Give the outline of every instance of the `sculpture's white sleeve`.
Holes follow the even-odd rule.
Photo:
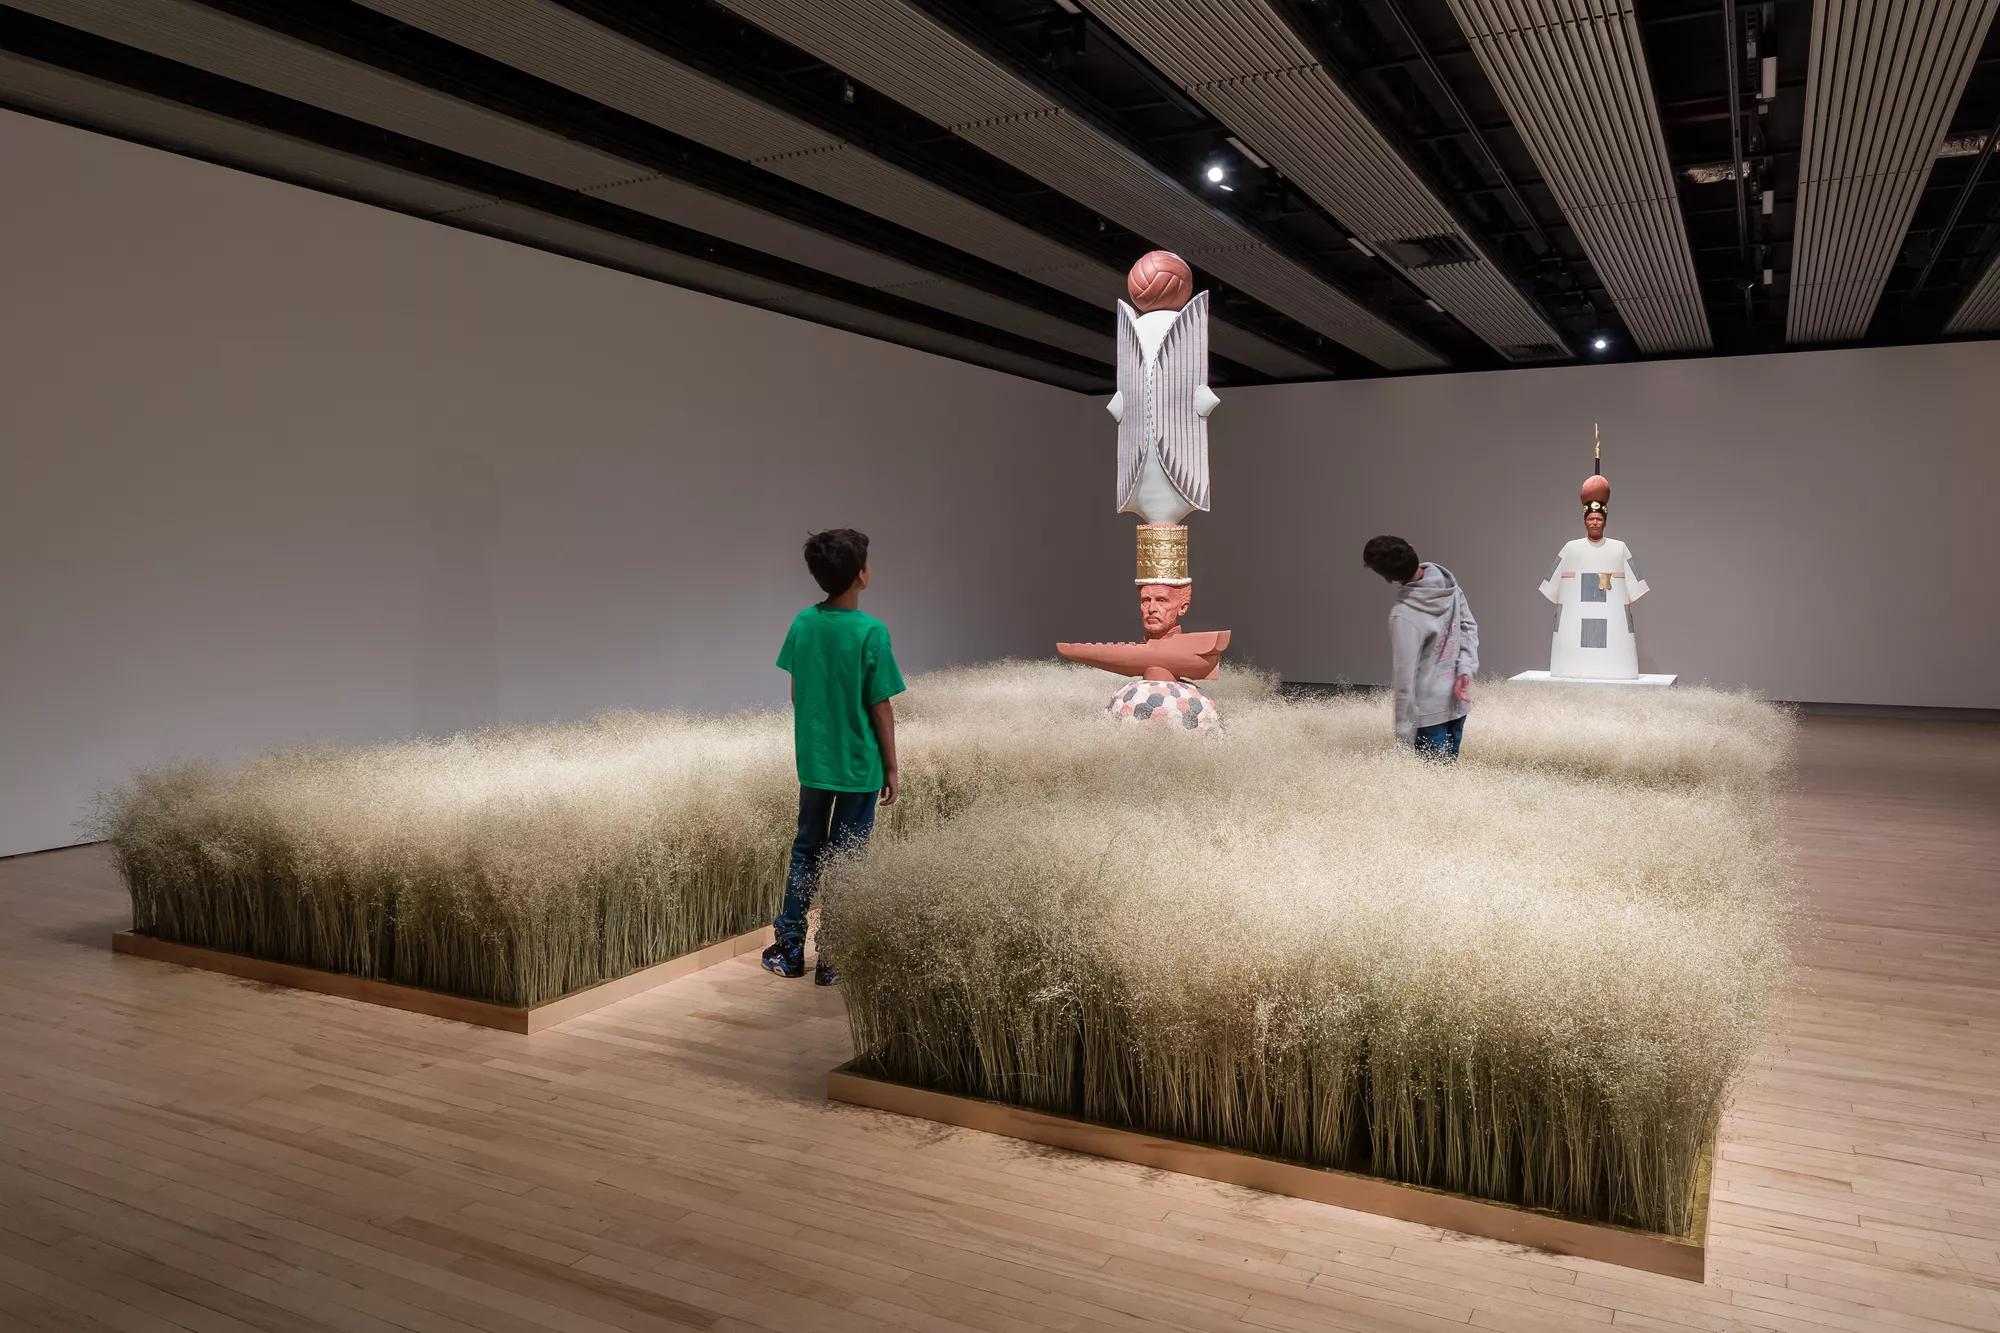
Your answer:
[[[1628,596],[1628,603],[1637,601],[1649,591],[1649,586],[1639,575],[1635,559],[1628,546],[1624,553],[1623,569]]]
[[[1559,553],[1551,568],[1547,577],[1540,586],[1540,591],[1549,602],[1559,604],[1561,600],[1560,587],[1561,583],[1560,576],[1564,560],[1564,553]]]
[[[1115,422],[1122,422],[1124,406],[1124,394],[1116,391],[1107,404],[1107,411],[1113,418]]]
[[[1211,415],[1221,400],[1206,383],[1197,386],[1194,402],[1196,414],[1205,419]]]

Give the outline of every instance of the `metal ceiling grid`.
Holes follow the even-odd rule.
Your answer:
[[[1141,235],[1165,238],[1178,253],[1255,243],[1256,238],[1210,209],[1207,205],[1080,117],[1064,110],[1053,109],[956,128],[961,137]]]
[[[2000,332],[2000,262],[1990,262],[1983,273],[1968,291],[1964,299],[1945,327],[1944,333],[1955,335]]]
[[[480,107],[188,0],[8,0],[12,7],[166,58],[573,189],[604,185],[648,173],[625,161]]]
[[[840,139],[731,86],[663,56],[649,47],[548,0],[359,0],[365,6],[465,48],[743,160],[833,146]]]
[[[1212,317],[1210,332],[1211,352],[1242,364],[1249,365],[1279,378],[1300,379],[1325,379],[1327,372],[1324,366],[1265,339],[1237,325]],[[1125,289],[1123,275],[1114,275],[1119,292]],[[1106,297],[1103,302],[1108,309],[1114,298]]]
[[[760,100],[548,0],[360,0],[368,7],[461,46],[704,145],[1053,288],[1067,292],[1080,263],[1101,271],[1105,280],[1090,282],[1091,291],[1123,293],[1122,275],[1083,254],[999,215]],[[988,294],[979,304],[994,315],[987,322],[1010,331],[1045,330],[1043,341],[1077,350],[1081,339],[1095,356],[1105,354],[1096,332]],[[911,299],[963,314],[962,285],[926,281],[935,275],[905,268],[885,280],[863,275],[870,266],[850,246],[836,252],[845,263],[830,270],[873,286],[904,284]],[[1322,374],[1324,368],[1248,334],[1233,341],[1245,364],[1272,375]],[[740,210],[740,232],[717,232],[757,247],[765,234],[781,234],[788,247],[772,252],[816,264],[797,224],[759,220]],[[679,222],[658,204],[661,194],[691,189],[655,178],[593,192]],[[1024,96],[978,102],[987,108],[1023,104]],[[694,220],[687,225],[714,231],[717,225]]]
[[[27,0],[42,15],[132,45],[472,157],[572,188],[644,214],[750,246],[873,289],[916,282],[935,275],[725,196],[658,176],[648,166],[606,154],[340,55],[182,0]],[[605,254],[611,233],[552,217],[541,231],[524,224],[520,206],[464,214],[467,223],[505,219],[510,236],[555,239],[555,244],[580,253]],[[633,240],[615,248],[612,261],[661,277],[664,248]],[[703,264],[693,284],[713,292],[731,289],[712,274],[719,266]],[[917,287],[909,298],[923,304],[935,289]],[[1024,309],[1019,322],[1049,318]],[[782,134],[769,143],[798,142],[798,136]],[[1078,339],[1091,336],[1082,326],[1068,325]]]
[[[1443,367],[1441,357],[1303,267],[1277,254],[1250,230],[1210,209],[1206,203],[1133,152],[903,0],[860,0],[833,7],[806,0],[719,0],[727,7],[1139,235],[1150,236],[1192,260],[1200,253],[1217,275],[1274,308],[1391,370]],[[922,64],[906,55],[922,52]]]
[[[1786,339],[1789,344],[1855,340],[1865,336],[1999,0],[1821,0],[1814,5]]]
[[[1712,341],[1631,0],[1449,0],[1452,10],[1502,103],[1641,350],[1654,353],[1708,350]]]
[[[1235,287],[1270,306],[1284,309],[1293,317],[1385,368],[1399,370],[1438,368],[1446,362],[1322,282],[1300,264],[1270,247],[1254,243],[1233,248],[1188,250],[1182,254],[1190,263],[1220,275]]]
[[[0,51],[0,101],[40,114],[270,175],[284,177],[421,216],[432,216],[494,202],[484,195],[86,75]]]
[[[760,160],[755,164],[767,171],[1023,275],[1041,280],[1044,274],[1088,264],[1110,272],[1110,268],[1065,245],[855,146],[843,144],[826,149]]]
[[[928,270],[903,263],[870,248],[843,240],[807,225],[748,206],[741,201],[671,177],[655,176],[588,191],[591,196],[871,287],[880,288],[917,282],[935,276]]]
[[[788,286],[628,237],[511,203],[497,203],[450,215],[448,219],[453,225],[525,243],[555,248],[678,284],[751,303],[766,303],[799,294]]]
[[[727,8],[861,82],[882,91],[935,124],[948,128],[1051,108],[1052,100],[1035,86],[995,62],[943,26],[908,8],[903,0],[845,0],[835,5],[822,0],[719,0]]]
[[[1501,271],[1285,21],[1268,0],[1088,0],[1093,13],[1353,232],[1427,295],[1510,360],[1545,360],[1567,356],[1564,337]],[[1455,238],[1473,258],[1469,264],[1405,267],[1389,254],[1386,243],[1436,235]]]
[[[931,305],[990,326],[1026,336],[1048,345],[1070,350],[1108,365],[1114,363],[1113,326],[1107,317],[1103,327],[1094,331],[1067,320],[1015,304],[984,290],[947,278],[927,276],[916,282],[884,288],[890,294]]]
[[[875,337],[891,339],[927,351],[933,351],[1084,392],[1103,392],[1106,377],[1063,366],[1055,366],[1001,349],[997,349],[975,339],[957,336],[914,324],[890,314],[848,306],[822,295],[803,293],[760,303],[762,308],[796,316]]]

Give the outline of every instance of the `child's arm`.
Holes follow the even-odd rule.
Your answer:
[[[884,786],[881,796],[881,804],[894,805],[899,795],[900,782],[895,739],[895,720],[892,701],[886,698],[871,707],[869,711],[881,753],[884,767]]]

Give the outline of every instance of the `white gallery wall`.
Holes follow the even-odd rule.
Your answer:
[[[363,742],[505,722],[569,719],[610,707],[723,709],[783,701],[785,679],[771,665],[791,613],[817,596],[798,554],[808,530],[851,524],[875,540],[877,588],[864,605],[887,619],[908,669],[1028,653],[1087,631],[1115,590],[1092,589],[1072,575],[1081,549],[1115,569],[1127,546],[1081,477],[1109,473],[1109,458],[1078,454],[1097,406],[1073,393],[46,122],[0,112],[7,280],[0,312],[0,720],[0,855],[73,842],[97,790],[165,760],[234,758],[278,744]]]
[[[1046,652],[1054,640],[1134,636],[1130,518],[1110,514],[1114,432],[1102,401],[42,121],[0,112],[0,252],[8,256],[0,358],[0,855],[73,841],[97,791],[144,767],[181,759],[228,761],[278,744],[363,742],[484,725],[570,719],[609,707],[722,709],[780,702],[784,678],[769,665],[789,614],[815,596],[797,553],[809,529],[851,523],[876,538],[879,612],[910,669]],[[1195,626],[1234,629],[1232,654],[1303,681],[1380,682],[1386,668],[1386,588],[1358,566],[1366,536],[1397,531],[1469,585],[1493,674],[1546,666],[1553,612],[1534,591],[1560,544],[1575,534],[1592,421],[1604,423],[1615,535],[1631,542],[1655,591],[1638,609],[1643,668],[1804,701],[2000,708],[2000,639],[1986,582],[1999,554],[2000,342],[1230,389],[1213,420],[1216,513],[1194,516]]]
[[[1461,576],[1480,621],[1488,673],[1547,668],[1554,610],[1536,591],[1562,543],[1582,533],[1576,489],[1589,473],[1592,422],[1602,423],[1612,499],[1609,533],[1630,544],[1653,591],[1636,606],[1642,668],[1802,701],[2000,709],[2000,622],[1992,580],[2000,558],[2000,341],[1266,387],[1230,392],[1212,419],[1215,511],[1192,522],[1199,619],[1238,630],[1233,648],[1299,681],[1379,683],[1388,671],[1387,588],[1358,563],[1367,536],[1395,532]]]

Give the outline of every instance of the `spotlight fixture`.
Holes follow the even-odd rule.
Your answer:
[[[856,101],[856,87],[852,79],[843,79],[840,92],[842,102],[851,105]]]
[[[1594,351],[1602,353],[1608,350],[1610,346],[1610,341],[1608,337],[1603,335],[1598,335],[1592,341],[1591,346]]]
[[[1213,163],[1206,168],[1205,177],[1211,184],[1219,184],[1224,181],[1226,174],[1225,168],[1218,163]]]

